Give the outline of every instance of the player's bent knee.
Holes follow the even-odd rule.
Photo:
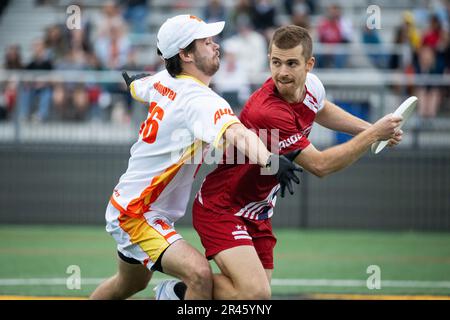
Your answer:
[[[212,283],[212,273],[211,269],[209,265],[203,265],[198,267],[192,272],[191,276],[193,279],[193,281],[200,283]]]
[[[238,298],[240,300],[267,300],[271,299],[271,290],[270,285],[252,285],[251,287],[249,286],[246,288],[239,289]]]
[[[206,260],[204,263],[199,263],[199,264],[195,266],[196,265],[193,266],[188,274],[186,281],[188,286],[192,287],[203,288],[207,288],[212,287],[212,270]]]

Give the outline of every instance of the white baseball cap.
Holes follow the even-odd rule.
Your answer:
[[[223,21],[212,23],[207,23],[195,16],[191,15],[179,15],[174,17],[167,19],[160,28],[157,35],[157,46],[161,53],[164,59],[168,59],[178,54],[180,50],[185,48],[196,39],[201,39],[214,36],[222,32],[225,22]]]

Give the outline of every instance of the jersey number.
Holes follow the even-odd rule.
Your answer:
[[[149,107],[149,111],[150,115],[142,124],[139,132],[140,136],[142,133],[142,140],[145,142],[150,144],[155,142],[157,134],[159,128],[159,124],[157,120],[161,121],[164,115],[164,110],[158,106],[156,102],[151,102]]]

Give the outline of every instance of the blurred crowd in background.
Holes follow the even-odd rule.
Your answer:
[[[206,6],[202,8],[201,18],[208,22],[226,20],[226,28],[217,40],[221,46],[222,54],[221,68],[214,78],[213,88],[239,110],[253,90],[261,84],[259,74],[268,71],[267,49],[272,33],[280,24],[280,14],[289,19],[282,24],[291,23],[310,29],[315,44],[329,44],[331,49],[316,53],[316,68],[327,68],[342,69],[351,66],[352,52],[335,50],[331,45],[361,43],[382,46],[384,41],[380,34],[386,30],[369,29],[364,21],[355,26],[338,4],[318,5],[318,1],[308,0],[236,0],[232,6],[226,6],[219,0],[208,0]],[[81,29],[69,30],[64,23],[48,25],[42,38],[33,40],[31,58],[24,61],[22,48],[16,44],[10,45],[4,53],[3,68],[9,70],[108,70],[146,72],[152,73],[164,68],[163,62],[158,58],[137,59],[141,47],[133,43],[131,35],[144,35],[150,32],[148,21],[152,6],[152,0],[123,0],[119,1],[105,1],[100,9],[100,19],[93,19],[83,16]],[[57,121],[104,121],[127,122],[129,118],[131,102],[125,86],[116,82],[106,83],[49,82],[36,80],[32,82],[9,81],[1,84],[0,119],[11,119],[14,110],[21,120],[38,122]],[[387,52],[367,50],[366,55],[372,69],[401,72],[407,74],[428,74],[437,75],[450,74],[450,53],[449,38],[450,0],[423,1],[423,5],[403,11],[391,36],[392,42],[402,47],[402,52]],[[404,95],[414,94],[427,103],[420,103],[419,113],[422,118],[433,118],[439,115],[439,108],[449,96],[449,86],[435,85],[414,86],[407,85],[393,89]],[[173,1],[173,9],[189,11],[190,1]],[[52,5],[53,1],[35,1],[36,6]],[[114,105],[119,100],[120,106]]]

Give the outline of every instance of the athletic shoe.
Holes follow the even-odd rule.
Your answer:
[[[176,295],[174,291],[174,286],[181,280],[177,280],[173,279],[171,280],[164,280],[159,283],[154,289],[156,297],[156,300],[180,300],[178,296]]]

